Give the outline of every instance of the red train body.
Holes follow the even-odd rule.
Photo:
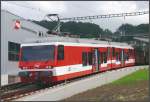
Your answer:
[[[74,43],[68,42],[70,43],[64,42],[52,42],[48,43],[41,43],[23,44],[21,45],[19,67],[22,71],[19,74],[20,77],[22,82],[33,82],[40,81],[44,83],[50,83],[57,82],[77,77],[86,75],[103,71],[105,71],[117,68],[122,68],[128,66],[132,66],[135,64],[135,60],[134,49],[130,46],[123,46],[107,44],[102,44],[82,43]]]

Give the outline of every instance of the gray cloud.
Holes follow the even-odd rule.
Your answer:
[[[59,17],[70,17],[83,16],[96,15],[112,13],[134,12],[136,11],[149,10],[149,2],[147,1],[13,1],[9,2],[2,2],[2,8],[7,9],[7,10],[12,12],[27,19],[42,20],[45,15],[49,13],[57,13],[61,16]],[[120,18],[102,19],[92,20],[92,22],[98,24],[103,28],[107,28],[113,31],[115,31],[121,24],[126,23],[130,23],[134,25],[140,24],[143,23],[149,23],[149,15],[142,15],[144,16],[128,17],[124,18]],[[88,22],[90,21],[88,20],[87,20]]]

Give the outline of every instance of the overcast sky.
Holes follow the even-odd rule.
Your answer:
[[[2,4],[0,8],[5,9],[15,14],[25,18],[27,19],[42,20],[46,14],[54,13],[59,15],[61,18],[66,17],[88,16],[98,15],[116,13],[134,12],[141,11],[148,11],[149,9],[149,2],[147,1],[6,1],[8,2],[2,1],[1,4]],[[143,23],[149,23],[149,16],[148,14],[146,15],[137,16],[131,17],[127,17],[124,19],[123,17],[119,18],[112,18],[92,20],[93,21],[88,20],[85,22],[92,22],[97,24],[104,29],[109,29],[114,32],[121,24],[125,23],[129,23],[135,25],[137,25]]]

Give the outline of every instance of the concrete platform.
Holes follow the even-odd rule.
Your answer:
[[[8,85],[8,74],[2,74],[1,77],[1,86]]]
[[[107,84],[115,80],[127,75],[136,71],[140,69],[147,68],[149,67],[147,66],[133,66],[135,67],[130,67],[116,70],[110,71],[104,72],[106,73],[101,73],[99,74],[86,79],[81,80],[67,84],[67,85],[54,88],[51,88],[44,90],[41,91],[32,95],[28,96],[15,100],[16,101],[56,101],[64,99],[71,96],[88,90],[94,88],[98,87],[102,85]]]
[[[2,74],[1,77],[1,86],[3,86],[16,83],[19,82],[20,82],[20,80],[19,76],[15,75]]]

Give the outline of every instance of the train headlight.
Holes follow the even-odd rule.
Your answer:
[[[27,69],[27,67],[23,67],[23,69]]]
[[[51,69],[53,67],[51,66],[46,66],[46,68]]]

